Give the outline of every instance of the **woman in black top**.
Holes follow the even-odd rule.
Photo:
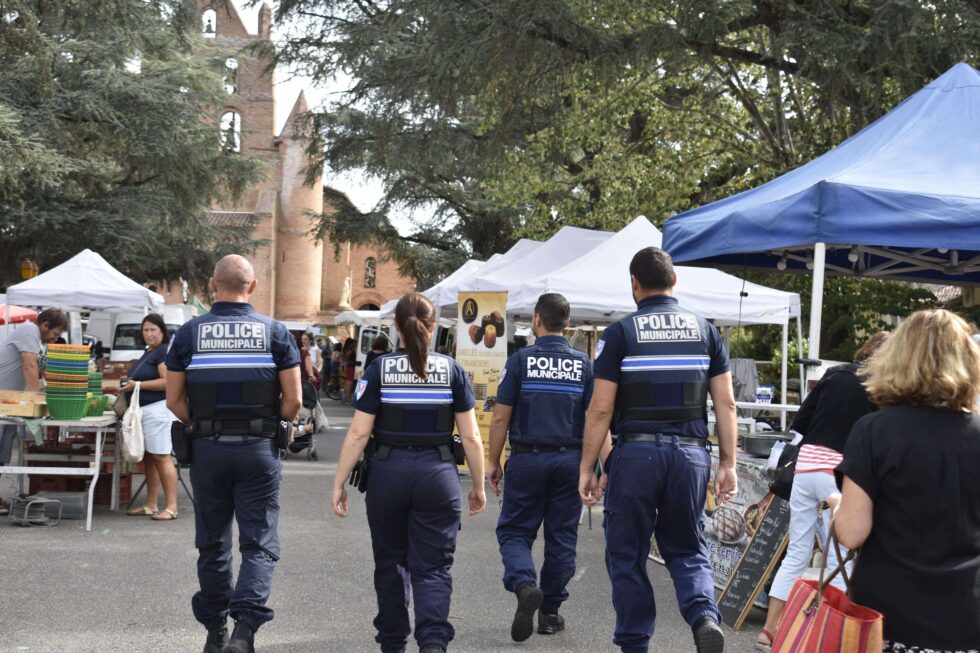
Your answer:
[[[791,429],[804,435],[798,456],[790,499],[789,543],[783,560],[771,585],[766,623],[757,637],[756,649],[764,651],[770,650],[779,621],[795,580],[803,574],[809,565],[813,554],[813,544],[821,508],[824,502],[835,505],[840,495],[834,479],[833,470],[840,463],[849,433],[857,420],[875,409],[866,392],[858,374],[860,367],[881,345],[888,337],[888,332],[878,332],[869,338],[854,356],[855,362],[829,368],[815,387],[807,396],[793,422]],[[843,582],[839,575],[834,583],[844,590]]]
[[[884,613],[885,651],[907,652],[926,651],[960,652],[980,650],[980,418],[975,413],[980,382],[980,352],[965,321],[946,310],[919,311],[903,322],[867,366],[867,388],[872,399],[882,409],[860,419],[853,428],[838,472],[843,474],[843,496],[833,524],[841,544],[850,548],[863,547],[854,569],[853,588],[856,602]]]
[[[143,460],[145,471],[147,496],[145,504],[132,509],[126,513],[133,516],[150,516],[157,521],[169,521],[177,519],[177,474],[171,458],[172,446],[170,431],[172,423],[175,419],[165,405],[166,367],[164,363],[167,351],[167,328],[162,317],[157,314],[147,314],[141,325],[141,336],[147,350],[132,369],[129,382],[121,392],[132,392],[140,382],[140,394],[139,403],[142,415],[141,423],[144,437],[145,455]],[[158,495],[162,485],[164,496],[165,506],[162,511],[157,509]]]

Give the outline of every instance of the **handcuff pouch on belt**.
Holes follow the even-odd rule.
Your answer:
[[[183,465],[190,464],[192,459],[191,450],[191,438],[188,427],[183,422],[177,421],[173,421],[171,425],[171,434],[173,450],[178,464]]]
[[[348,478],[348,483],[352,486],[357,488],[359,492],[363,493],[367,490],[367,485],[370,469],[370,461],[377,453],[377,446],[375,438],[371,437],[365,448],[363,456],[355,465]]]
[[[465,452],[461,438],[458,434],[454,434],[452,440],[452,450],[454,462],[458,466],[464,465],[466,463]]]

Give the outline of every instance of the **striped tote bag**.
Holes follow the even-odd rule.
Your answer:
[[[883,649],[883,615],[875,610],[858,605],[849,598],[850,586],[836,539],[830,536],[825,551],[833,544],[839,563],[838,569],[824,579],[827,555],[823,556],[825,560],[819,581],[797,579],[787,600],[770,653],[880,653]],[[849,592],[844,592],[830,583],[837,573],[841,573]],[[853,551],[848,553],[847,560],[854,555]]]

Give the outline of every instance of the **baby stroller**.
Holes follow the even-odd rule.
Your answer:
[[[317,416],[318,408],[318,389],[312,381],[304,381],[302,385],[302,407],[298,418],[294,424],[294,440],[288,447],[288,452],[295,453],[306,451],[307,460],[318,460],[313,436],[319,429]]]

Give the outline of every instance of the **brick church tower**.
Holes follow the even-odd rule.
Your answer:
[[[266,178],[243,194],[237,205],[213,206],[208,218],[215,224],[252,228],[254,239],[267,242],[252,255],[258,284],[252,301],[257,310],[282,320],[309,323],[323,323],[349,304],[354,308],[378,305],[414,288],[414,282],[398,274],[397,267],[369,247],[346,247],[347,257],[335,258],[333,245],[314,240],[308,235],[314,223],[310,215],[324,212],[324,195],[338,193],[324,187],[319,177],[312,186],[304,184],[309,140],[304,136],[309,105],[301,92],[289,113],[281,133],[275,134],[278,107],[275,97],[275,81],[267,54],[272,48],[251,48],[257,44],[271,46],[272,10],[266,1],[259,10],[257,35],[248,31],[232,0],[212,4],[212,0],[197,0],[201,29],[206,47],[220,49],[224,62],[226,102],[216,110],[223,148],[265,161]]]

